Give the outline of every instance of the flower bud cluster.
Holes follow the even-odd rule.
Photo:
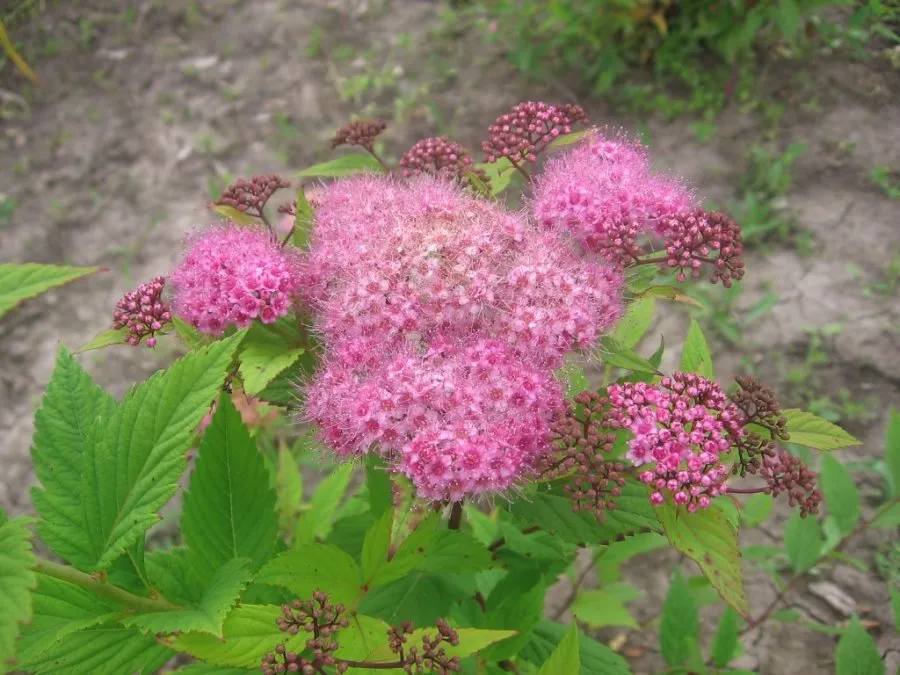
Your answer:
[[[137,289],[128,292],[117,302],[113,317],[113,324],[115,329],[127,328],[126,342],[136,347],[145,338],[144,344],[151,348],[156,346],[156,335],[166,325],[171,322],[171,313],[169,305],[162,298],[165,282],[164,277],[155,277],[148,282],[140,285]]]
[[[263,211],[268,201],[278,189],[290,187],[290,182],[274,174],[267,174],[253,177],[249,180],[239,179],[224,190],[220,198],[214,201],[213,205],[220,205],[229,206],[241,212],[245,212],[252,216],[262,217]]]
[[[406,622],[399,626],[388,630],[389,647],[397,655],[405,673],[420,675],[431,673],[442,675],[461,671],[460,657],[456,656],[448,656],[442,644],[457,646],[459,642],[458,633],[443,619],[438,619],[436,623],[437,633],[432,636],[426,634],[422,636],[421,645],[408,645],[408,637],[413,631],[412,622]]]
[[[711,283],[722,282],[723,286],[730,287],[733,281],[742,279],[744,274],[743,245],[740,227],[724,213],[704,211],[700,208],[689,212],[684,212],[661,218],[657,227],[665,236],[666,264],[669,268],[677,270],[676,278],[683,283],[689,275],[694,279],[700,278],[703,265],[711,267],[709,279]]]
[[[578,123],[587,124],[588,118],[581,106],[570,104],[557,105],[531,101],[518,104],[507,113],[498,117],[495,123],[488,128],[490,136],[482,145],[487,162],[495,162],[503,156],[516,163],[524,159],[530,162],[536,162],[537,157],[553,140],[572,131],[572,126]]]
[[[289,604],[282,605],[282,615],[276,621],[278,628],[292,636],[298,635],[302,631],[312,635],[306,642],[306,649],[312,651],[312,658],[303,657],[295,652],[288,652],[283,645],[278,645],[273,652],[266,654],[261,663],[261,671],[266,675],[273,675],[277,673],[296,672],[306,675],[320,672],[323,666],[335,667],[340,674],[348,668],[346,664],[335,658],[334,653],[339,646],[334,637],[338,630],[349,627],[349,620],[343,617],[346,608],[341,604],[330,604],[327,594],[317,590],[313,594],[311,600],[295,600]]]
[[[384,122],[376,120],[359,120],[351,122],[339,129],[331,141],[331,148],[334,149],[343,145],[358,146],[363,148],[370,152],[374,152],[374,144],[375,140],[380,133],[385,130],[387,125]]]
[[[487,187],[490,183],[489,178],[483,170],[476,167],[468,150],[460,144],[445,137],[436,137],[421,139],[400,157],[399,164],[404,176],[409,177],[423,174],[457,182],[463,186],[470,186],[472,181],[468,174],[472,173]]]

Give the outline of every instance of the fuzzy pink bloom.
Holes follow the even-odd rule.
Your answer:
[[[501,341],[475,337],[465,342],[436,337],[430,345],[400,345],[388,356],[378,342],[353,341],[334,347],[306,394],[305,417],[319,425],[323,440],[340,455],[353,456],[376,450],[416,485],[419,496],[433,500],[458,500],[467,495],[504,491],[534,473],[538,457],[548,447],[552,420],[564,404],[563,391],[548,369],[532,367]]]
[[[576,147],[557,158],[551,159],[538,179],[532,208],[536,220],[546,228],[570,233],[586,250],[598,253],[617,265],[626,266],[639,254],[638,238],[645,233],[660,234],[658,224],[659,218],[684,212],[692,207],[694,199],[689,190],[675,180],[652,172],[649,156],[644,146],[623,137],[609,138],[593,131]]]
[[[148,282],[140,285],[137,289],[127,292],[117,303],[113,317],[114,329],[128,328],[126,340],[131,346],[137,346],[145,337],[144,344],[151,348],[156,347],[156,334],[167,324],[171,322],[171,313],[169,305],[161,298],[166,281],[164,277],[155,277]]]
[[[427,339],[439,333],[462,338],[474,331],[508,340],[513,348],[547,364],[556,364],[570,350],[590,347],[600,334],[609,329],[621,313],[621,276],[607,267],[578,256],[559,233],[540,231],[492,203],[472,197],[450,184],[421,176],[406,186],[387,179],[361,178],[352,193],[343,185],[327,192],[317,216],[317,229],[311,246],[305,285],[319,314],[316,324],[327,339],[377,337],[388,342],[414,333]],[[356,213],[348,206],[355,201],[358,207]]]
[[[729,468],[720,462],[720,455],[727,453],[734,442],[743,436],[744,413],[728,399],[717,384],[695,374],[676,373],[662,379],[659,386],[641,382],[611,385],[608,391],[610,408],[603,422],[608,428],[629,430],[633,434],[625,457],[638,467],[649,466],[639,476],[641,481],[655,489],[650,498],[654,506],[664,503],[664,491],[671,493],[674,503],[687,505],[689,511],[708,507],[711,499],[725,492]]]
[[[299,265],[293,253],[284,251],[266,229],[224,224],[199,231],[189,238],[187,251],[169,279],[174,287],[173,313],[209,335],[220,335],[230,324],[245,328],[255,319],[268,324],[287,314],[299,289]]]

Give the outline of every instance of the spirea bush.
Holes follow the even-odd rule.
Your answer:
[[[128,292],[112,312],[111,327],[79,350],[172,344],[187,354],[116,399],[95,384],[70,350],[62,346],[36,418],[32,455],[39,484],[32,493],[36,516],[0,523],[0,663],[30,673],[102,674],[152,673],[168,665],[183,673],[358,673],[373,670],[419,673],[628,674],[626,659],[590,634],[593,627],[637,625],[624,604],[641,591],[622,582],[617,567],[638,553],[669,545],[694,563],[726,607],[713,643],[701,635],[688,583],[676,572],[660,620],[661,655],[673,672],[723,671],[741,650],[740,635],[770,617],[779,606],[757,607],[744,592],[737,530],[781,498],[795,508],[785,548],[796,579],[855,533],[897,522],[897,499],[862,521],[851,480],[833,459],[825,483],[785,442],[826,452],[858,443],[850,434],[808,412],[782,408],[768,387],[751,377],[717,383],[701,327],[692,320],[676,372],[662,373],[663,343],[648,357],[639,348],[658,301],[689,303],[678,283],[731,283],[744,275],[740,227],[724,214],[705,211],[693,191],[676,177],[655,171],[645,148],[623,134],[592,128],[580,107],[527,102],[497,119],[483,145],[486,162],[448,138],[423,139],[391,167],[376,153],[377,121],[352,122],[332,142],[359,150],[298,172],[299,190],[275,202],[291,182],[273,174],[236,182],[211,207],[208,221],[189,234],[177,267]],[[0,308],[98,270],[40,265],[4,265],[0,271]],[[587,573],[579,575],[560,611],[544,614],[547,591],[586,548],[602,567],[598,589],[579,593]],[[147,536],[187,474],[176,544],[163,547]],[[871,653],[875,645],[858,622],[846,629],[837,659]],[[298,452],[332,467],[309,495],[298,467]],[[823,490],[834,521],[824,542],[817,521]],[[505,207],[502,192],[521,189],[524,209]],[[49,555],[38,559],[31,550],[35,535]],[[265,426],[274,414],[291,424]],[[579,621],[559,623],[569,609]]]

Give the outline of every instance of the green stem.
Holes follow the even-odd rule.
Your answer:
[[[155,612],[175,610],[181,608],[162,599],[155,599],[138,596],[123,590],[104,581],[93,575],[87,574],[72,567],[44,560],[39,560],[35,569],[39,573],[73,584],[92,592],[99,596],[121,603],[128,609],[138,612]]]

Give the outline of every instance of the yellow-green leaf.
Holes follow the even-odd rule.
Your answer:
[[[262,224],[261,220],[244,212],[240,211],[233,207],[225,205],[217,204],[211,207],[211,209],[226,219],[231,221],[237,224],[247,226],[247,225]]]
[[[19,264],[6,263],[0,265],[0,318],[22,301],[34,297],[51,289],[100,271],[101,267],[78,267],[31,263]]]
[[[385,169],[375,158],[367,154],[352,154],[339,157],[332,160],[314,165],[297,173],[295,177],[342,177],[362,173],[384,173]]]
[[[710,379],[714,377],[712,360],[708,344],[699,325],[696,320],[692,318],[683,348],[680,370],[685,372],[696,373]]]
[[[861,441],[836,425],[812,413],[797,409],[786,409],[782,414],[787,420],[786,430],[790,435],[790,442],[799,445],[825,451],[854,446],[861,445]]]
[[[109,329],[100,333],[91,340],[78,349],[75,353],[80,353],[109,346],[120,344],[127,344],[126,339],[128,332],[127,326],[119,329]]]

